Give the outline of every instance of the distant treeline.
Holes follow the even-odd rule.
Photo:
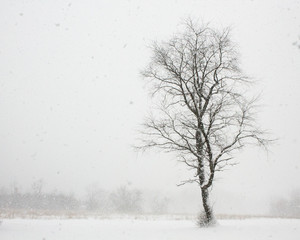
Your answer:
[[[0,217],[8,216],[20,216],[19,214],[46,215],[52,215],[77,214],[97,215],[118,214],[132,214],[147,213],[154,214],[183,213],[183,209],[189,204],[193,204],[184,196],[176,196],[182,204],[180,205],[174,205],[174,195],[172,200],[160,192],[143,191],[133,188],[129,185],[124,185],[112,190],[106,190],[100,187],[96,184],[90,185],[86,188],[86,192],[84,196],[78,197],[71,193],[64,193],[56,191],[48,192],[44,190],[44,184],[42,179],[33,183],[31,189],[23,192],[19,186],[15,183],[8,189],[0,188]],[[300,189],[283,198],[273,198],[270,203],[269,216],[278,217],[300,218]]]
[[[290,196],[286,196],[278,199],[273,199],[270,206],[270,215],[275,216],[281,217],[296,218],[300,218],[300,189],[296,190],[294,190]]]
[[[167,198],[156,195],[151,197],[152,198],[147,197],[145,202],[144,194],[140,191],[136,189],[132,189],[127,186],[122,186],[110,192],[95,186],[90,186],[87,188],[86,195],[83,199],[76,198],[74,194],[68,194],[60,193],[56,191],[49,193],[43,191],[43,181],[37,181],[32,186],[32,190],[28,192],[21,192],[18,187],[14,187],[9,191],[0,188],[0,209],[7,211],[10,210],[21,210],[36,211],[43,210],[48,212],[81,211],[88,211],[101,214],[114,213],[134,214],[143,212],[154,213],[167,213],[168,209],[167,208],[168,202]]]
[[[81,203],[74,196],[55,193],[38,195],[31,193],[10,193],[0,192],[0,208],[5,209],[24,209],[35,210],[33,209],[40,210],[73,210],[79,208]]]

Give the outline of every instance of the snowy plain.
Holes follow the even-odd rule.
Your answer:
[[[164,239],[181,240],[186,239],[190,240],[199,239],[206,239],[215,240],[219,239],[226,240],[235,240],[237,239],[250,240],[278,239],[293,240],[300,239],[300,219],[269,219],[265,218],[259,219],[248,219],[236,220],[238,219],[219,220],[217,226],[209,228],[198,228],[193,220],[175,219],[153,219],[116,218],[112,219],[2,219],[2,223],[0,227],[0,240],[48,240],[52,239],[59,240],[65,240],[69,239],[76,240],[112,239],[116,240],[120,239],[125,240],[129,239],[134,240],[136,239],[143,240],[151,239],[156,240]]]

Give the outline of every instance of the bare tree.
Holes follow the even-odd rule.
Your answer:
[[[44,183],[43,179],[39,179],[32,183],[31,187],[32,187],[33,192],[36,196],[40,196],[42,195],[42,191],[43,189]]]
[[[115,191],[111,194],[111,201],[114,206],[116,211],[120,213],[136,213],[141,212],[142,208],[141,204],[142,202],[142,194],[139,190],[131,189],[129,189],[126,185],[120,187]]]
[[[267,140],[263,138],[264,132],[258,129],[254,119],[255,99],[247,99],[250,80],[244,76],[238,65],[238,59],[236,49],[229,36],[230,30],[226,28],[222,32],[206,26],[202,27],[190,20],[185,22],[183,31],[177,34],[167,42],[154,43],[152,47],[153,55],[151,62],[142,74],[150,82],[152,96],[160,100],[159,107],[145,122],[142,134],[140,147],[144,149],[155,147],[160,148],[167,152],[176,152],[179,160],[183,162],[189,167],[195,170],[195,177],[184,182],[196,182],[200,186],[204,211],[202,224],[207,225],[211,224],[214,219],[212,208],[209,202],[209,193],[215,178],[215,174],[229,164],[233,164],[232,158],[235,151],[249,144],[257,144],[265,146]]]
[[[108,204],[108,192],[101,188],[95,183],[93,184],[92,184],[87,187],[86,204],[88,210],[94,211],[98,211],[102,212],[102,213],[107,211],[109,207]]]

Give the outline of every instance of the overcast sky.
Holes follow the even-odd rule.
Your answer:
[[[237,207],[246,209],[250,207],[259,211],[266,208],[267,201],[273,196],[288,196],[292,190],[300,187],[300,108],[299,104],[300,76],[300,1],[287,0],[283,1],[237,1],[166,0],[154,1],[63,1],[59,0],[33,1],[1,0],[0,14],[0,187],[8,187],[15,181],[24,189],[29,189],[32,182],[42,178],[48,190],[55,189],[82,194],[90,183],[97,183],[108,190],[128,183],[137,188],[156,189],[163,191],[180,191],[193,195],[192,191],[198,191],[197,187],[190,186],[177,188],[176,184],[192,175],[184,166],[177,163],[172,156],[157,152],[137,153],[131,148],[135,141],[139,127],[150,108],[150,101],[145,84],[138,72],[149,63],[151,53],[147,46],[154,40],[166,40],[175,32],[182,19],[191,17],[220,28],[231,25],[233,39],[239,47],[242,69],[257,82],[254,92],[262,92],[259,120],[263,128],[269,129],[278,140],[270,149],[269,153],[253,148],[247,149],[235,157],[241,164],[219,175],[214,190],[220,205],[237,199]],[[258,195],[264,202],[258,202]]]

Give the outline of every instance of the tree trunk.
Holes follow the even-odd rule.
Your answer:
[[[201,126],[201,122],[199,120],[198,125],[198,129],[196,132],[196,143],[198,158],[198,165],[197,174],[199,178],[200,187],[201,189],[202,203],[204,210],[204,214],[200,214],[199,222],[200,226],[206,226],[213,225],[215,221],[213,214],[212,208],[209,204],[209,192],[207,187],[202,187],[205,183],[205,169],[203,160],[201,156],[203,156],[203,140],[201,134],[199,130]]]
[[[206,226],[213,225],[215,223],[215,219],[214,217],[212,208],[209,203],[209,192],[207,188],[201,188],[202,202],[202,203],[204,210],[204,217],[203,215],[201,220],[200,218],[200,225]]]

